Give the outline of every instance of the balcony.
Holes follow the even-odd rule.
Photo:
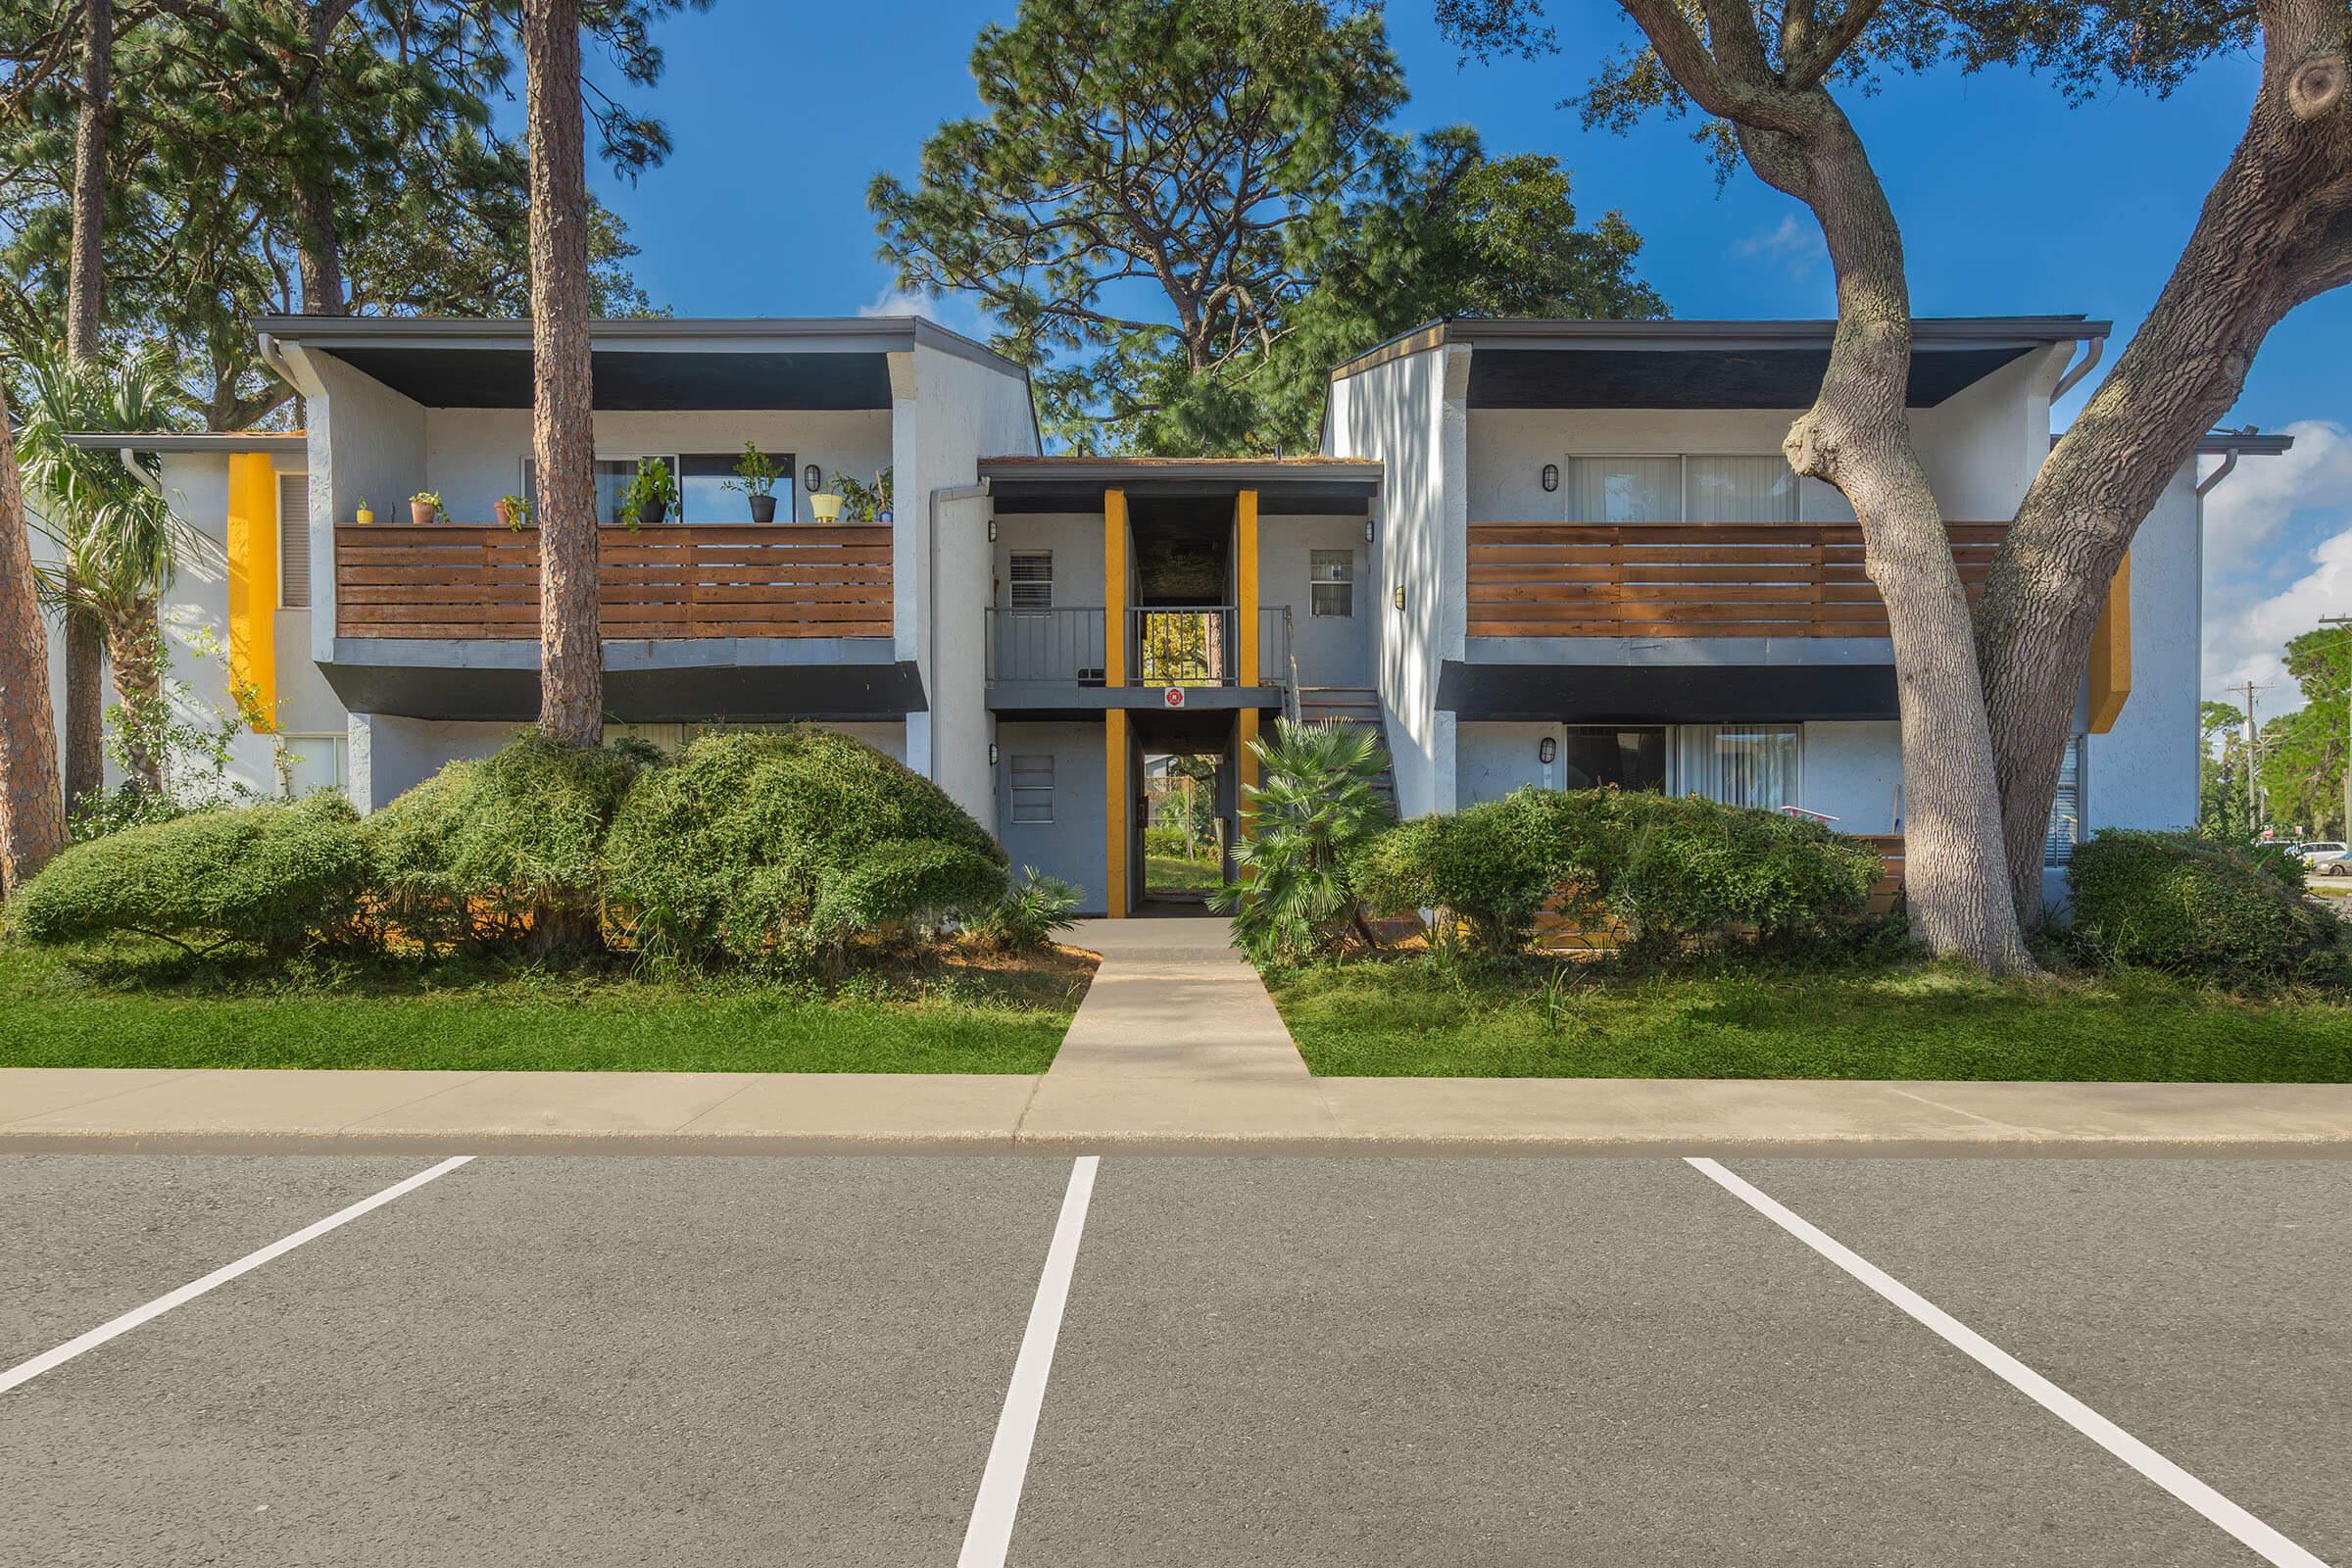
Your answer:
[[[1886,638],[1888,632],[1884,603],[1865,573],[1863,536],[1857,524],[1589,523],[1488,522],[1469,525],[1466,635],[1475,638]],[[1973,601],[2007,531],[2004,523],[1952,523],[1946,525],[1963,584]]]
[[[1132,608],[1124,612],[1124,678],[1117,692],[1106,691],[1105,612],[1100,608],[991,610],[987,612],[987,678],[995,705],[1001,708],[1142,706],[1129,695],[1174,687],[1236,694],[1231,700],[1211,699],[1205,706],[1251,706],[1238,694],[1276,693],[1261,706],[1277,706],[1279,692],[1292,683],[1290,607],[1261,607],[1258,612],[1257,680],[1251,687],[1240,687],[1239,608],[1228,606]],[[1072,701],[1081,690],[1100,694],[1080,704]]]
[[[728,525],[600,529],[599,578],[606,640],[821,638],[888,638],[893,632],[892,535],[888,528]],[[336,528],[336,631],[339,638],[535,642],[539,634],[539,543],[536,528],[378,526]]]

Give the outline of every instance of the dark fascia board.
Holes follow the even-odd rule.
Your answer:
[[[198,453],[223,456],[248,453],[308,454],[308,438],[302,432],[67,432],[63,439],[76,447],[114,452],[127,449],[140,452],[182,454]]]
[[[2289,435],[2249,431],[2243,432],[2214,431],[2199,440],[2197,451],[2201,455],[2219,456],[2232,454],[2247,456],[2281,456],[2291,449],[2295,438]]]
[[[920,344],[1028,381],[1027,368],[987,346],[919,317],[854,318],[631,318],[597,320],[591,324],[592,348],[609,351],[771,351],[781,343],[800,353],[903,353]],[[410,317],[328,317],[279,315],[254,318],[250,326],[262,336],[332,352],[340,347],[496,348],[528,350],[532,345],[532,322],[527,318]]]
[[[1548,319],[1502,318],[1450,319],[1428,322],[1394,337],[1335,368],[1331,379],[1339,380],[1393,359],[1453,343],[1506,342],[1515,349],[1666,351],[1828,347],[1835,338],[1835,319]],[[2020,349],[2107,337],[2113,323],[2070,314],[2023,317],[1917,318],[1913,322],[1914,344]]]
[[[1249,488],[1274,484],[1379,486],[1384,467],[1377,460],[1354,458],[1279,459],[1038,458],[1003,456],[981,458],[977,469],[983,477],[1005,482],[1054,482],[1115,487],[1123,483],[1178,481],[1223,483]]]
[[[1624,665],[1501,663],[1448,660],[1442,662],[1436,707],[1464,720],[1603,723],[1797,722],[1823,720],[1888,720],[1900,716],[1892,663]]]

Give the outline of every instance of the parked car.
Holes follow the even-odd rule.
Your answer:
[[[2308,870],[2330,876],[2352,875],[2352,860],[2348,860],[2346,845],[2330,843],[2315,843],[2301,846],[2299,852]]]

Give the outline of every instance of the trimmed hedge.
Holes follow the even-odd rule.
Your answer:
[[[317,941],[344,939],[354,935],[370,867],[359,818],[343,796],[321,792],[293,805],[210,809],[120,831],[68,849],[21,890],[9,906],[11,928],[30,943],[53,945],[127,933],[154,935],[196,950],[243,940],[282,956]]]
[[[1805,819],[1687,797],[1620,790],[1542,791],[1529,788],[1449,815],[1407,821],[1372,845],[1355,880],[1358,887],[1377,890],[1384,913],[1426,907],[1443,911],[1442,930],[1462,922],[1474,947],[1490,953],[1515,953],[1528,945],[1539,912],[1550,902],[1618,919],[1637,945],[1672,951],[1702,938],[1744,928],[1767,940],[1825,931],[1860,915],[1883,863],[1876,849]]]
[[[2250,975],[2280,979],[2341,980],[2346,968],[2341,923],[2333,913],[2311,903],[2304,890],[2299,863],[2288,881],[2279,859],[2188,834],[2105,828],[2075,850],[2068,871],[2076,936],[2084,953],[2101,961],[2230,981]]]
[[[810,730],[711,735],[694,743],[677,762],[644,776],[622,807],[608,844],[610,901],[644,950],[698,962],[813,950],[835,953],[860,931],[912,924],[992,903],[1004,892],[1005,857],[992,837],[936,785],[869,747],[837,732]]]

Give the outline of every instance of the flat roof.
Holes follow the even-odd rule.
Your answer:
[[[892,402],[886,355],[921,346],[970,361],[1027,382],[1026,368],[989,347],[915,316],[866,318],[612,318],[591,323],[593,399],[600,410],[651,410],[706,408],[854,410],[888,409]],[[261,337],[324,352],[428,407],[530,407],[533,325],[528,318],[267,316],[251,323]]]
[[[2249,428],[2241,431],[2214,430],[2200,439],[2197,449],[2199,454],[2216,456],[2233,453],[2252,456],[2280,456],[2292,448],[2295,438],[2289,435],[2260,432]]]
[[[1834,319],[1596,319],[1484,318],[1436,320],[1386,341],[1332,371],[1335,382],[1403,357],[1461,342],[1475,347],[1466,397],[1472,408],[1774,408],[1809,406],[1826,371],[1837,323]],[[2105,338],[2112,323],[2076,315],[1915,318],[1908,403],[1931,408],[2026,354],[2056,344]]]
[[[1103,491],[1116,488],[1137,499],[1193,499],[1229,497],[1246,488],[1258,491],[1260,514],[1358,514],[1380,489],[1384,468],[1376,459],[1310,456],[1288,458],[1173,458],[1139,456],[1003,456],[981,458],[977,470],[989,483],[999,513],[1098,511]]]
[[[111,451],[128,450],[159,453],[210,453],[222,456],[243,453],[308,453],[308,440],[305,432],[67,432],[62,439],[83,448]]]

